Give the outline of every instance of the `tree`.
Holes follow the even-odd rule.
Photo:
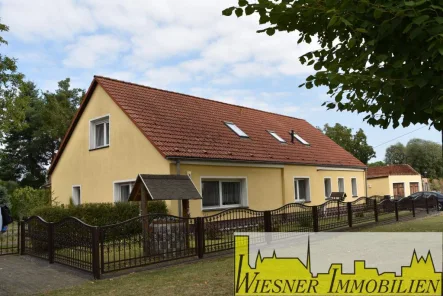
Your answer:
[[[376,161],[378,162],[369,163],[368,166],[371,167],[375,167],[386,166],[386,163],[382,161]]]
[[[59,82],[59,88],[54,92],[47,92],[42,95],[33,82],[22,82],[19,86],[19,90],[8,105],[7,111],[12,110],[18,114],[24,115],[11,117],[11,124],[14,128],[3,127],[4,138],[2,142],[4,147],[0,152],[0,179],[6,181],[17,181],[22,186],[29,186],[35,188],[42,186],[46,180],[47,169],[78,107],[80,99],[85,91],[75,88],[71,89],[69,78]]]
[[[406,126],[417,123],[434,125],[437,130],[442,130],[443,126],[443,74],[443,0],[409,0],[405,1],[389,0],[346,1],[323,0],[260,0],[250,4],[248,0],[238,0],[239,6],[225,9],[222,14],[230,16],[234,11],[237,18],[246,15],[259,15],[259,23],[263,27],[257,32],[265,32],[272,37],[276,31],[291,32],[299,32],[300,36],[298,42],[317,42],[320,48],[307,53],[300,57],[301,64],[313,65],[316,73],[306,78],[306,82],[302,85],[309,89],[315,86],[326,86],[329,94],[333,100],[323,104],[329,109],[361,113],[365,114],[364,120],[372,125],[387,128],[391,123],[394,128],[400,125]],[[276,54],[283,55],[288,54],[276,51]]]
[[[372,146],[367,144],[367,138],[363,130],[359,129],[353,136],[352,129],[341,125],[337,122],[336,125],[332,127],[327,124],[324,127],[323,131],[325,135],[326,135],[339,145],[349,152],[362,162],[367,164],[370,159],[376,156],[375,152]]]
[[[386,149],[385,160],[386,164],[402,164],[406,163],[406,148],[403,144],[399,142],[399,143],[390,146]]]

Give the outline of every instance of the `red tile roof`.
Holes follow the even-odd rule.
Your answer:
[[[97,84],[101,86],[165,158],[258,162],[263,163],[285,163],[353,167],[365,167],[365,165],[326,136],[320,131],[304,120],[263,111],[153,88],[99,76],[95,76],[90,88],[60,147],[59,151],[49,171],[51,173],[90,97]],[[237,135],[225,125],[226,121],[234,123],[250,137],[242,138]],[[296,140],[293,144],[289,133],[292,129],[311,145],[306,146]],[[269,134],[268,130],[275,132],[288,143],[282,144]]]
[[[386,177],[392,175],[421,175],[417,171],[413,169],[410,165],[406,164],[401,164],[397,165],[392,165],[376,167],[369,167],[367,173],[367,178],[375,178]]]

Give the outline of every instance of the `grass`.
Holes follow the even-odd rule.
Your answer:
[[[131,274],[111,279],[106,279],[98,281],[91,281],[79,286],[67,289],[49,292],[47,295],[61,296],[80,295],[123,295],[127,296],[136,295],[160,295],[164,296],[177,295],[191,296],[216,295],[232,295],[233,282],[234,276],[234,259],[230,256],[225,258],[208,259],[194,263],[185,264],[159,269]],[[443,215],[440,215],[391,224],[355,229],[356,231],[377,232],[439,232],[443,231]]]

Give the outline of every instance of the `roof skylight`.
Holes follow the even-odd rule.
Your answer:
[[[285,143],[287,142],[276,133],[277,132],[272,131],[268,131],[271,135],[281,143]]]
[[[226,125],[239,136],[241,137],[248,138],[249,136],[233,123],[231,122],[225,122]]]
[[[300,136],[298,134],[294,133],[294,137],[300,142],[305,145],[310,145],[309,143]]]

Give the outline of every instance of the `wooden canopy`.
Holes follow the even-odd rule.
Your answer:
[[[202,199],[202,197],[191,180],[188,175],[159,175],[139,174],[129,198],[129,201],[141,201],[141,193],[142,189],[145,189],[147,193],[147,200],[187,200]]]

